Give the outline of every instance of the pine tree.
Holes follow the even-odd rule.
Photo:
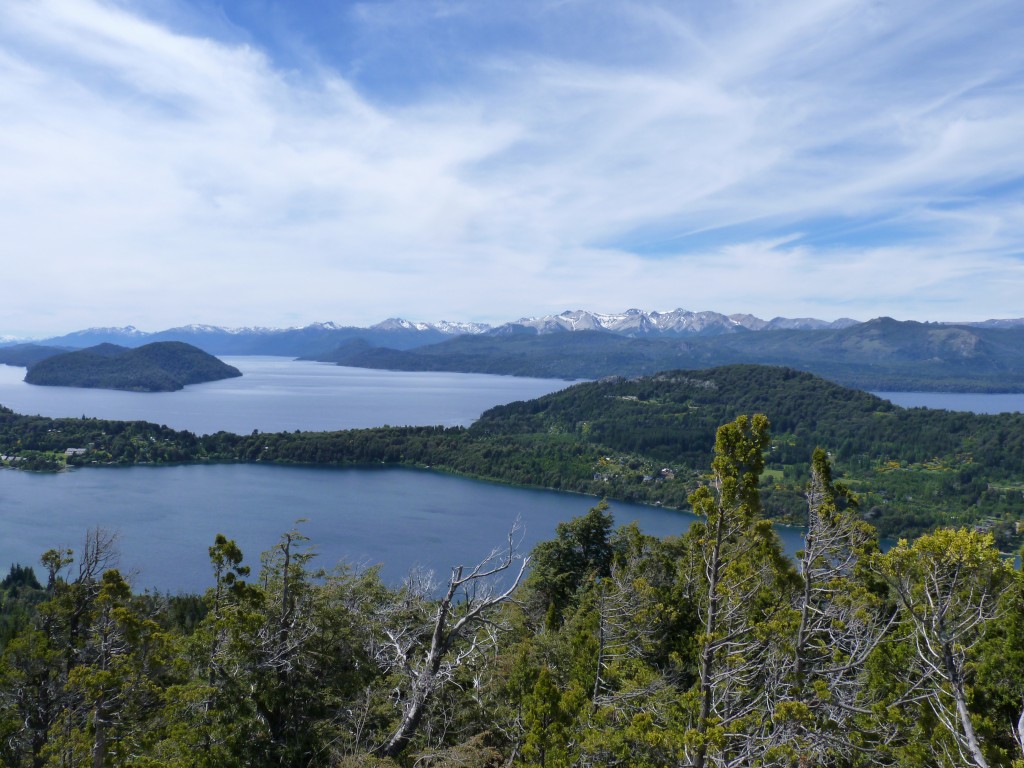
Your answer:
[[[767,745],[770,728],[765,712],[769,692],[777,683],[778,661],[796,577],[770,525],[761,518],[758,485],[770,439],[768,418],[760,414],[750,418],[742,416],[718,429],[709,482],[690,495],[691,506],[704,520],[692,526],[687,538],[694,557],[689,564],[702,624],[697,682],[691,701],[695,706],[687,739],[688,759],[695,768],[702,768],[707,764],[722,765],[762,755]]]

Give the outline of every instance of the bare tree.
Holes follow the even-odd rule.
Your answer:
[[[388,615],[383,616],[382,639],[375,649],[378,663],[386,669],[399,671],[407,682],[396,691],[396,700],[402,710],[398,724],[386,741],[375,750],[377,756],[394,757],[404,750],[418,729],[431,699],[455,674],[457,670],[495,642],[497,626],[492,619],[493,610],[512,597],[524,574],[530,558],[519,555],[516,539],[518,524],[509,533],[507,546],[496,549],[469,571],[462,565],[453,568],[443,595],[435,604],[432,619],[426,627],[410,623],[408,607],[430,594],[430,582],[418,577],[403,590],[406,604],[392,606]]]

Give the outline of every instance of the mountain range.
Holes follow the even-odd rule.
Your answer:
[[[495,327],[486,324],[444,321],[429,323],[390,318],[370,327],[343,326],[332,322],[320,322],[297,328],[276,328],[256,327],[230,328],[208,325],[188,325],[155,332],[141,331],[133,326],[92,328],[31,342],[19,341],[10,337],[0,338],[0,348],[28,343],[50,347],[81,348],[107,343],[133,347],[156,341],[180,341],[193,344],[213,354],[260,354],[294,356],[308,356],[332,350],[345,341],[360,338],[374,347],[409,349],[464,335],[544,334],[571,331],[605,331],[628,337],[685,337],[785,329],[812,330],[849,327],[858,321],[844,318],[831,322],[810,318],[777,318],[764,320],[749,314],[726,315],[709,311],[696,312],[680,309],[664,312],[630,309],[616,315],[577,310],[539,317],[527,317]]]
[[[18,340],[8,336],[0,337],[0,348],[38,346],[78,349],[105,343],[134,347],[157,341],[180,341],[192,344],[212,354],[311,356],[332,351],[345,342],[358,338],[370,346],[404,350],[437,343],[459,336],[543,335],[562,332],[603,331],[630,338],[686,338],[768,331],[842,330],[862,323],[849,317],[828,321],[812,318],[789,318],[781,317],[765,320],[750,314],[723,314],[711,311],[696,312],[680,309],[665,312],[630,309],[620,313],[607,314],[580,310],[566,311],[562,314],[523,318],[500,325],[443,321],[431,323],[392,318],[368,327],[346,326],[331,322],[320,322],[301,327],[285,328],[250,327],[236,328],[194,324],[153,332],[142,331],[132,326],[90,328],[36,341]],[[969,327],[1002,329],[1024,327],[1024,318],[942,324]]]
[[[976,391],[1024,392],[1024,318],[965,323],[925,323],[879,318],[864,323],[845,318],[829,322],[810,318],[776,318],[766,321],[752,315],[686,311],[653,312],[631,309],[615,315],[576,310],[537,318],[524,318],[495,327],[474,323],[416,323],[394,317],[367,328],[318,322],[301,328],[224,328],[206,325],[191,325],[148,334],[133,327],[87,329],[29,344],[0,345],[0,363],[29,366],[58,352],[109,343],[131,348],[158,341],[183,341],[214,355],[277,355],[359,367],[417,371],[455,371],[572,379],[644,375],[672,368],[699,368],[738,363],[782,365],[805,370],[846,385],[869,390]]]

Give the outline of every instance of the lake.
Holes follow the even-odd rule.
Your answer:
[[[553,537],[557,523],[586,513],[598,499],[581,495],[512,487],[421,470],[398,468],[342,469],[235,464],[82,469],[53,475],[0,470],[0,505],[3,535],[0,539],[0,569],[14,562],[37,565],[39,555],[49,548],[68,547],[79,551],[86,530],[97,527],[119,532],[122,570],[133,574],[133,586],[173,592],[202,591],[211,585],[211,572],[207,551],[218,532],[236,540],[256,574],[259,569],[259,554],[273,546],[301,517],[308,520],[299,527],[317,548],[317,565],[329,568],[341,561],[362,565],[383,563],[382,576],[395,585],[416,565],[434,570],[439,578],[447,578],[451,565],[474,564],[507,541],[508,532],[518,518],[522,525],[520,550],[527,553],[537,542]],[[636,521],[644,532],[660,537],[682,533],[695,518],[690,514],[651,506],[613,502],[611,508],[618,524]],[[790,553],[803,546],[799,528],[778,528]]]
[[[362,564],[383,563],[384,578],[395,584],[417,563],[444,576],[451,565],[474,563],[502,541],[516,518],[524,522],[523,552],[553,535],[556,523],[585,513],[597,499],[570,494],[510,487],[410,469],[340,469],[234,465],[165,467],[93,468],[52,475],[0,470],[0,569],[12,562],[35,565],[41,552],[54,547],[78,548],[87,529],[98,526],[120,532],[124,569],[134,573],[136,587],[198,592],[210,584],[207,550],[217,532],[236,539],[257,571],[259,553],[271,547],[297,518],[309,518],[302,528],[320,551],[320,564],[328,568],[340,561]],[[534,398],[570,385],[565,381],[465,374],[375,371],[273,357],[224,358],[244,372],[243,377],[189,387],[174,393],[139,393],[25,385],[23,369],[0,365],[0,403],[20,413],[146,420],[197,433],[342,429],[390,425],[467,425],[492,405]],[[941,407],[991,412],[1024,408],[1024,396],[882,393],[899,405]],[[682,533],[694,517],[662,508],[616,503],[612,507],[620,524],[637,519],[643,531],[658,536]],[[788,552],[801,547],[800,530],[779,528]]]
[[[54,417],[93,417],[117,420],[144,420],[205,435],[222,430],[239,434],[301,430],[319,431],[382,426],[451,426],[468,425],[490,407],[519,400],[529,400],[571,385],[568,381],[478,374],[396,372],[342,367],[333,364],[274,357],[246,357],[221,358],[243,372],[242,377],[186,387],[178,392],[145,393],[32,385],[24,382],[25,368],[0,365],[0,403],[18,413]]]
[[[873,392],[879,397],[886,399],[899,406],[908,408],[919,407],[956,411],[964,411],[983,414],[993,414],[1024,411],[1024,393],[1007,394],[999,393],[944,393],[922,392]]]
[[[222,358],[243,372],[242,377],[186,387],[178,392],[144,393],[31,385],[24,382],[24,368],[0,365],[0,404],[23,414],[62,417],[86,416],[120,420],[144,420],[205,435],[222,430],[240,434],[301,430],[317,431],[384,426],[468,425],[490,407],[519,400],[528,400],[571,386],[569,381],[492,375],[427,372],[401,372],[352,368],[287,358],[242,356]],[[876,394],[904,407],[929,407],[989,413],[1024,410],[1024,394],[919,393],[885,392]]]

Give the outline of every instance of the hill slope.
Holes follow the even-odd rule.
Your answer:
[[[196,347],[180,342],[156,342],[134,349],[130,349],[111,344],[102,344],[82,350],[55,355],[39,361],[29,367],[24,381],[36,385],[100,388],[148,392],[180,390],[187,385],[241,376],[241,372]]]
[[[66,347],[54,347],[30,343],[26,343],[0,348],[0,364],[18,367],[28,367],[46,358],[72,350]]]

